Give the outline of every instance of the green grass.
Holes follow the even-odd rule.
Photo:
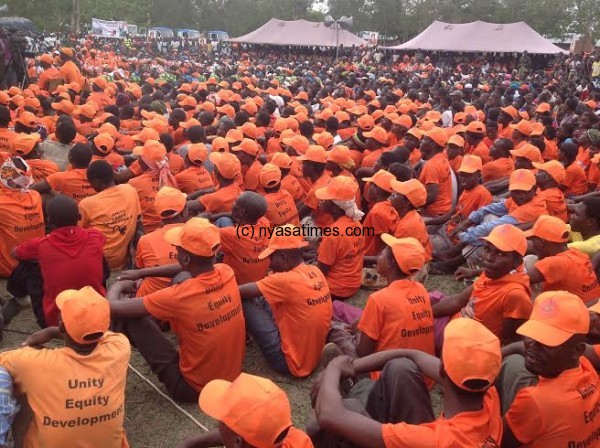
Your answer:
[[[134,448],[172,448],[181,440],[202,430],[187,417],[180,412],[130,369],[127,377],[125,428],[130,445]],[[296,379],[282,376],[274,372],[268,367],[259,351],[254,345],[250,344],[247,348],[244,371],[253,374],[270,378],[287,392],[292,408],[293,423],[302,429],[312,415],[309,396],[311,386],[319,370],[308,378]],[[26,335],[17,332],[31,333],[38,329],[37,324],[30,310],[23,310],[7,328],[1,350],[16,348],[24,341]],[[426,284],[428,290],[440,290],[446,293],[456,293],[464,287],[448,276],[430,276]],[[131,365],[164,391],[164,389],[135,348],[132,352]],[[184,405],[180,406],[192,415],[203,425],[209,428],[215,427],[215,422],[203,413],[194,404]],[[348,302],[363,308],[370,291],[361,290]],[[436,412],[440,411],[443,398],[439,389],[435,388],[432,392],[432,399]],[[4,285],[0,285],[1,294]]]

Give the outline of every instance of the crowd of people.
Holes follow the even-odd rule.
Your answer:
[[[124,429],[126,375],[132,346],[137,349],[174,401],[193,403],[220,423],[216,429],[179,442],[179,447],[297,448],[318,447],[600,447],[600,283],[600,62],[595,54],[568,58],[536,69],[525,56],[515,67],[480,59],[452,64],[418,54],[379,60],[350,55],[337,61],[296,57],[279,64],[281,56],[251,50],[187,60],[130,48],[124,53],[89,40],[31,60],[29,85],[0,90],[0,272],[10,296],[2,301],[3,326],[25,308],[31,308],[41,330],[28,337],[23,348],[0,353],[0,443],[20,447],[128,447]],[[300,379],[315,374],[311,396],[315,416],[305,429],[293,427],[288,396],[271,380],[242,371],[247,343],[257,346],[272,371]],[[464,287],[456,294],[425,289],[428,275],[453,275]],[[436,416],[430,394],[436,383],[443,394],[442,414]],[[370,290],[363,308],[348,303],[362,289]],[[62,348],[43,348],[52,338],[64,340]],[[165,334],[175,333],[176,346]]]

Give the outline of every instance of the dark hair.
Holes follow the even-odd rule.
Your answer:
[[[235,114],[234,121],[235,125],[239,127],[249,121],[249,115],[244,111],[240,111]]]
[[[120,110],[120,118],[123,119],[131,119],[133,118],[135,114],[135,110],[133,106],[128,104],[123,106],[122,106]]]
[[[79,211],[77,203],[70,197],[60,194],[50,200],[46,208],[49,217],[52,224],[57,228],[71,226],[76,226],[79,220]]]
[[[0,105],[0,126],[7,127],[11,121],[11,116],[10,111],[6,106],[2,105]]]
[[[201,124],[203,126],[208,126],[212,125],[214,121],[214,114],[208,111],[202,111],[198,116],[198,120]]]
[[[398,181],[403,182],[412,179],[413,174],[411,169],[407,165],[400,163],[393,163],[389,166],[387,171],[394,175]]]
[[[89,164],[87,171],[87,178],[90,183],[94,181],[99,181],[104,184],[108,184],[112,182],[114,178],[113,170],[110,164],[103,160],[98,160]]]
[[[118,107],[115,105],[106,105],[104,108],[104,112],[107,113],[109,113],[113,115],[118,116],[120,111]]]
[[[313,138],[314,130],[314,126],[312,122],[307,120],[299,124],[299,130],[301,135],[309,139]]]
[[[206,141],[206,133],[203,127],[201,126],[193,126],[188,129],[187,134],[191,143],[205,143]]]
[[[596,224],[600,226],[600,198],[596,197],[591,198],[583,199],[582,203],[586,206],[586,215],[590,218],[596,219]]]
[[[265,127],[269,125],[270,121],[270,114],[264,111],[260,111],[256,114],[255,119],[255,123],[257,127]]]
[[[338,119],[334,116],[332,116],[327,119],[325,123],[326,130],[334,132],[338,132],[337,131],[339,127],[339,123]]]
[[[538,148],[542,154],[545,150],[546,146],[544,139],[539,137],[535,137],[530,139],[530,143]]]
[[[89,145],[84,143],[76,143],[69,151],[69,160],[73,166],[73,168],[82,169],[88,167],[91,161],[92,157],[92,151]]]
[[[560,146],[560,152],[562,152],[568,160],[575,160],[577,156],[579,148],[578,147],[575,143],[567,142],[563,142]]]
[[[58,141],[63,144],[70,144],[75,138],[77,134],[76,128],[73,122],[66,121],[62,121],[56,125],[56,130],[55,134]]]
[[[167,152],[171,152],[174,146],[174,142],[173,138],[170,133],[164,133],[160,135],[160,141],[165,147],[167,151]]]
[[[105,119],[104,123],[108,123],[112,124],[118,131],[120,128],[120,121],[121,121],[119,117],[115,115],[111,115]]]

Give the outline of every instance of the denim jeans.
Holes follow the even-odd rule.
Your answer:
[[[246,322],[246,328],[258,346],[270,367],[279,373],[289,375],[290,373],[285,356],[282,350],[280,333],[269,304],[263,296],[250,299],[246,299],[242,300],[244,317]]]
[[[234,226],[234,223],[232,219],[228,217],[221,217],[215,221],[215,225],[219,228],[232,227]]]

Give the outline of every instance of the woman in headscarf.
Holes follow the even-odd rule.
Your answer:
[[[154,209],[154,202],[156,194],[163,186],[167,186],[177,188],[177,183],[169,168],[169,164],[166,149],[164,145],[158,141],[154,140],[148,140],[143,146],[134,148],[133,154],[140,156],[139,163],[143,171],[141,175],[129,180],[129,184],[136,188],[139,198],[142,211],[142,222],[146,234],[157,229],[161,226],[161,219]]]

